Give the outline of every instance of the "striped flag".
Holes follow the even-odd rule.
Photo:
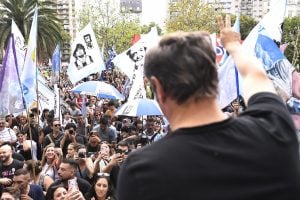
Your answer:
[[[34,14],[28,42],[28,48],[25,59],[24,64],[23,70],[21,76],[21,82],[24,95],[25,99],[27,105],[31,104],[36,98],[36,90],[37,70],[36,60],[37,32],[37,25],[38,9],[36,6]]]
[[[26,109],[25,108],[24,102],[23,100],[22,93],[19,76],[18,66],[15,47],[14,40],[13,36],[11,34],[7,47],[3,63],[3,67],[0,74],[0,97],[1,101],[0,108],[0,114],[2,117],[8,114],[20,113],[21,112]]]

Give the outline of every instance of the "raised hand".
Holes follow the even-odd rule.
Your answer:
[[[238,46],[241,46],[240,41],[241,41],[239,33],[235,32],[231,26],[231,19],[229,15],[226,15],[225,21],[225,25],[222,16],[217,16],[217,21],[220,31],[220,37],[221,43],[226,50],[230,53]]]

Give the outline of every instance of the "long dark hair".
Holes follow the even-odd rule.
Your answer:
[[[109,174],[105,173],[97,173],[99,174],[95,174],[93,178],[93,183],[88,196],[89,198],[90,199],[94,197],[96,200],[97,198],[97,197],[95,189],[96,184],[99,179],[102,178],[106,179],[108,183],[108,190],[106,194],[105,199],[116,199],[114,193],[114,189],[110,179]]]

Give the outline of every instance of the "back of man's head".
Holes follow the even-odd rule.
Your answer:
[[[153,85],[150,78],[153,76],[158,79],[166,95],[172,98],[179,104],[181,104],[191,97],[196,101],[205,98],[214,98],[217,96],[218,80],[218,76],[216,62],[215,60],[216,56],[211,43],[209,34],[205,32],[192,32],[188,33],[182,32],[177,32],[164,36],[159,42],[158,46],[154,47],[147,52],[144,65],[146,77],[150,80],[152,87]]]

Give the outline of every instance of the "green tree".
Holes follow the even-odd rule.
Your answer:
[[[107,49],[113,46],[115,46],[117,52],[121,52],[125,50],[130,47],[130,42],[132,38],[135,33],[140,33],[141,30],[138,19],[127,13],[119,13],[118,4],[113,0],[101,0],[103,1],[98,1],[91,5],[89,4],[81,11],[79,15],[80,20],[80,28],[82,28],[91,22],[98,41],[99,46],[103,48],[104,52],[104,57],[108,56],[107,55]]]
[[[251,31],[256,25],[258,22],[253,18],[249,16],[243,15],[241,15],[240,18],[240,29],[241,39],[243,40],[248,36]],[[235,15],[231,15],[231,20],[232,26],[235,22],[236,17]]]
[[[218,29],[216,22],[216,17],[218,13],[217,12],[212,5],[205,3],[200,0],[180,0],[176,2],[169,1],[169,8],[170,18],[166,22],[166,32],[172,32],[181,30],[184,31],[190,31],[205,30],[212,33],[217,31]]]
[[[142,28],[141,33],[144,34],[148,33],[150,31],[152,27],[156,27],[157,29],[158,35],[162,35],[162,29],[159,25],[154,22],[151,22],[147,25],[143,25]]]
[[[63,28],[61,23],[57,16],[54,3],[50,1],[26,0],[0,0],[0,11],[1,15],[0,22],[0,48],[4,49],[8,39],[11,32],[11,23],[12,19],[14,20],[26,40],[28,39],[32,22],[34,11],[35,6],[38,5],[38,29],[37,48],[37,52],[38,60],[41,61],[50,57],[57,43],[60,43],[63,39]]]
[[[285,54],[289,61],[296,67],[298,71],[300,71],[299,66],[300,68],[300,16],[296,16],[298,17],[294,17],[286,18],[284,21],[283,28],[283,32],[282,43],[287,43],[288,45],[285,51]]]

